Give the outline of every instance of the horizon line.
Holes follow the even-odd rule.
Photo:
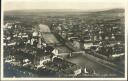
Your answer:
[[[21,9],[9,10],[4,10],[4,12],[9,11],[20,11],[33,10],[50,10],[48,11],[52,10],[50,11],[54,10],[52,11],[59,10],[66,10],[79,11],[102,11],[115,9],[121,9],[125,10],[125,8],[121,7],[119,8],[111,8],[99,9],[90,9],[92,10],[86,9],[88,10],[84,9],[74,9],[76,8],[72,9],[51,9],[53,8],[49,9]]]

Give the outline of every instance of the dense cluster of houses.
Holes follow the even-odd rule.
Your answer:
[[[57,69],[59,70],[57,71],[62,71],[63,74],[64,74],[63,72],[67,72],[65,68],[58,68],[61,66],[61,67],[65,67],[65,66],[69,65],[70,69],[72,68],[72,63],[66,62],[68,61],[63,60],[63,58],[58,56],[59,52],[58,49],[55,48],[49,44],[47,44],[39,31],[30,29],[26,29],[26,28],[20,25],[20,22],[16,22],[14,23],[6,23],[4,27],[4,42],[5,56],[4,56],[6,60],[4,61],[6,62],[10,62],[17,66],[29,67],[35,69],[39,70],[38,69],[43,67],[46,68],[46,67],[54,71]],[[80,69],[80,66],[79,68],[75,68],[72,72],[73,72]],[[55,62],[55,58],[57,62],[57,58],[59,62],[60,59],[61,61],[61,63],[56,62],[55,64],[54,60]],[[78,67],[78,66],[74,64],[74,67]],[[75,72],[75,74],[78,74],[82,72],[79,72],[79,73]],[[58,66],[56,68],[56,64],[60,66]],[[53,66],[55,67],[51,67],[51,65]],[[66,65],[61,65],[63,64],[65,64]],[[51,63],[50,65],[48,64]],[[9,50],[9,54],[8,52]]]
[[[52,17],[47,19],[49,27],[56,33],[62,37],[64,39],[72,43],[72,47],[73,46],[78,49],[90,49],[94,47],[96,48],[95,50],[96,52],[106,56],[118,57],[124,55],[124,25],[122,24],[120,19],[116,19],[116,18],[111,20],[101,21],[92,21],[87,23],[86,20],[86,16],[85,18],[83,17],[68,16],[64,17]],[[118,52],[117,50],[118,48]]]

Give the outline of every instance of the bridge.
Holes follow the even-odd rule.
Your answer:
[[[39,28],[40,28],[40,32],[42,32],[43,34],[44,39],[50,43],[54,43],[56,44],[61,43],[61,45],[63,45],[67,48],[69,49],[67,50],[71,50],[72,54],[76,54],[78,56],[70,58],[64,58],[68,61],[74,63],[81,66],[82,67],[87,67],[87,69],[94,69],[97,74],[98,72],[99,76],[103,77],[101,76],[105,77],[104,75],[111,77],[123,77],[124,75],[124,74],[113,69],[117,69],[115,68],[111,68],[106,65],[104,65],[101,63],[96,62],[97,57],[96,59],[96,57],[88,56],[90,55],[80,50],[73,47],[72,44],[67,41],[60,36],[55,33],[54,34],[52,33],[51,32],[49,27],[44,25],[40,25]],[[71,53],[61,53],[58,55],[63,56],[68,55]],[[47,33],[46,34],[46,31],[44,35],[44,29],[47,29],[49,33]],[[59,48],[59,45],[58,46]]]

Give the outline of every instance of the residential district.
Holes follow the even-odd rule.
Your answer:
[[[124,58],[125,54],[124,29],[124,25],[121,21],[122,18],[117,18],[117,17],[106,19],[101,18],[101,20],[100,21],[100,17],[95,19],[95,17],[92,22],[89,17],[91,16],[76,16],[72,15],[60,16],[36,16],[34,17],[30,15],[31,16],[14,16],[5,16],[5,20],[3,29],[4,31],[3,39],[4,55],[4,76],[7,77],[67,77],[103,77],[123,77],[124,75]]]

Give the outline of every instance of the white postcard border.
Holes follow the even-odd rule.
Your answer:
[[[3,7],[4,3],[5,0],[0,1],[2,2],[1,15],[1,80],[14,80],[12,81],[17,80],[127,80],[127,48],[128,50],[127,46],[128,42],[127,43],[128,37],[127,33],[128,34],[127,30],[128,32],[128,26],[127,28],[128,24],[128,10],[127,12],[128,8],[128,3],[127,5],[128,1],[128,0],[124,0],[125,2],[125,77],[123,78],[28,78],[30,77],[24,78],[4,78],[3,75],[3,69],[4,71],[3,62],[3,50],[4,52],[3,47],[3,38],[2,40],[3,36],[3,26],[4,12],[4,5]],[[29,0],[27,1],[31,1],[33,0]],[[55,0],[57,1],[59,0]]]

